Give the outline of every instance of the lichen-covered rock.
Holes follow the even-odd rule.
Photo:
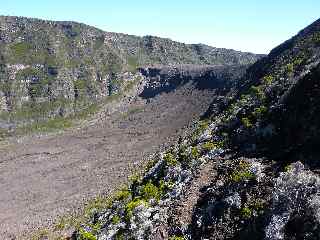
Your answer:
[[[271,220],[266,229],[266,239],[274,240],[289,239],[299,239],[304,236],[308,239],[318,239],[320,236],[320,225],[319,218],[320,209],[318,207],[320,203],[318,203],[320,191],[320,177],[309,171],[304,169],[303,163],[298,162],[288,166],[288,172],[281,173],[279,177],[275,179],[275,184],[272,196],[272,209],[271,207],[272,215]]]

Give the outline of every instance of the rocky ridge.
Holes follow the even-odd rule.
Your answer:
[[[270,54],[250,67],[240,81],[236,82],[222,98],[215,99],[205,116],[209,118],[192,127],[174,145],[152,158],[144,173],[133,178],[129,185],[113,197],[108,208],[98,212],[93,212],[90,224],[85,224],[72,236],[76,239],[226,239],[320,239],[318,150],[319,146],[318,132],[320,128],[318,116],[319,82],[320,19],[291,39],[273,50]],[[178,218],[175,211],[183,202],[193,202],[187,198],[196,196],[187,192],[197,186],[202,189],[191,190],[198,196],[197,204],[189,206],[188,212],[192,211],[189,222],[173,221]],[[209,175],[210,181],[201,186],[194,180],[205,166],[212,168],[214,173]]]

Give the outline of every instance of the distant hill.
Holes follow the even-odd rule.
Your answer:
[[[129,82],[139,77],[135,75],[137,67],[141,66],[159,64],[171,65],[184,64],[211,65],[245,65],[253,63],[262,56],[232,50],[215,48],[200,44],[190,45],[152,36],[138,37],[124,34],[107,32],[83,24],[72,22],[58,22],[18,17],[0,16],[0,113],[18,113],[22,119],[25,112],[41,111],[44,117],[60,115],[64,116],[83,108],[119,91]],[[17,119],[15,115],[11,114],[12,122]],[[123,75],[124,72],[131,72],[133,75]]]

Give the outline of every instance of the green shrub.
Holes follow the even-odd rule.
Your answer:
[[[253,126],[253,124],[249,118],[245,117],[241,119],[242,125],[247,128],[252,128]]]
[[[199,158],[200,154],[200,153],[197,147],[192,147],[191,151],[191,155],[193,159],[195,159]]]
[[[211,120],[205,119],[207,120],[203,120],[199,121],[196,129],[193,134],[192,139],[194,139],[194,140],[207,129],[208,129],[210,121]]]
[[[251,217],[252,215],[252,211],[249,207],[245,207],[240,210],[241,217],[247,219]]]
[[[92,234],[93,233],[88,232],[84,231],[86,230],[80,229],[79,234],[79,240],[97,240],[97,237]]]
[[[0,142],[3,138],[4,139],[9,136],[9,132],[7,130],[0,128]]]
[[[111,222],[115,225],[119,223],[120,223],[121,219],[118,215],[114,215],[111,220]]]
[[[151,169],[156,165],[158,161],[154,159],[150,160],[146,163],[144,168],[146,172],[147,172]]]
[[[255,178],[254,174],[250,173],[252,172],[246,171],[241,171],[239,172],[238,171],[234,172],[231,176],[231,180],[234,182],[240,182],[246,180],[254,179]]]
[[[294,64],[292,63],[287,64],[285,67],[285,71],[286,69],[287,74],[292,74],[294,71]]]
[[[271,75],[265,75],[267,76],[263,77],[262,81],[265,85],[269,85],[274,81],[274,77]]]
[[[251,96],[255,97],[260,100],[264,100],[265,98],[265,94],[261,86],[253,86],[250,88],[250,92]]]
[[[299,66],[304,60],[302,57],[298,57],[294,59],[293,64],[295,66]]]
[[[174,185],[174,181],[173,183],[171,180],[167,182],[163,181],[165,180],[160,180],[159,185],[159,190],[162,197],[168,190],[172,190]]]
[[[215,149],[220,148],[221,148],[225,145],[224,144],[223,142],[214,142],[210,141],[205,143],[202,145],[202,150],[206,152],[208,152]]]
[[[83,79],[78,79],[74,81],[74,88],[78,90],[82,90],[86,89],[87,85],[87,81]]]
[[[182,236],[173,236],[168,239],[170,240],[184,240],[186,239]]]
[[[20,135],[36,132],[50,132],[64,129],[69,128],[72,126],[72,122],[68,119],[60,117],[55,117],[57,118],[50,119],[46,121],[42,121],[33,123],[28,125],[22,126],[17,128],[16,131],[17,134]]]
[[[233,172],[230,177],[231,181],[234,182],[240,182],[246,180],[250,180],[255,179],[255,175],[249,171],[249,167],[250,167],[249,163],[248,163],[244,161],[240,161],[239,164],[238,168],[235,170]]]
[[[143,186],[141,191],[141,195],[145,201],[149,201],[151,199],[160,200],[162,194],[161,193],[157,186],[155,186],[150,180],[148,183]]]
[[[136,57],[132,56],[130,56],[130,58],[129,56],[127,60],[128,66],[128,70],[133,73],[137,71],[138,65],[138,59]]]
[[[190,159],[189,156],[188,152],[186,150],[188,149],[184,146],[181,146],[179,150],[178,157],[178,161],[182,163],[183,164],[188,164]]]
[[[250,203],[251,208],[257,212],[258,214],[262,214],[265,208],[265,201],[261,199],[256,199],[251,205]]]
[[[125,239],[124,234],[121,230],[117,232],[115,238],[115,240],[124,240]]]
[[[212,142],[207,142],[202,145],[202,149],[205,151],[210,151],[216,148],[216,145]]]
[[[207,119],[208,120],[201,120],[198,125],[199,130],[202,132],[206,130],[209,126],[209,122],[211,122]]]
[[[267,111],[268,110],[267,107],[266,107],[262,105],[261,106],[254,109],[253,113],[252,113],[254,117],[259,118],[261,118]]]
[[[284,167],[284,171],[287,172],[291,171],[292,168],[290,164]]]
[[[123,189],[119,191],[115,194],[115,200],[116,200],[120,201],[125,200],[131,197],[131,193],[128,189],[124,188],[126,189]]]
[[[256,199],[251,203],[250,203],[245,207],[241,208],[240,213],[241,217],[245,219],[248,219],[255,215],[252,213],[255,213],[254,212],[259,215],[263,214],[264,213],[265,205],[265,201],[261,199]]]
[[[173,166],[177,165],[178,161],[177,160],[173,155],[172,153],[168,153],[164,155],[164,161],[166,162],[167,166]]]
[[[141,205],[147,206],[147,205],[146,201],[139,198],[136,198],[132,200],[126,204],[125,208],[126,220],[130,220],[131,216],[132,218],[133,211],[135,208]]]

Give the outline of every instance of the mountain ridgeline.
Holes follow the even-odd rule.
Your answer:
[[[0,114],[3,119],[10,119],[9,123],[39,119],[44,119],[57,116],[67,116],[89,108],[102,100],[107,96],[118,94],[142,79],[136,68],[154,64],[167,65],[189,64],[198,65],[250,65],[262,56],[249,53],[244,53],[232,50],[215,48],[200,44],[191,45],[175,42],[171,40],[151,36],[139,37],[117,33],[105,32],[93,27],[73,22],[58,22],[18,17],[9,17],[1,16],[0,21]]]

